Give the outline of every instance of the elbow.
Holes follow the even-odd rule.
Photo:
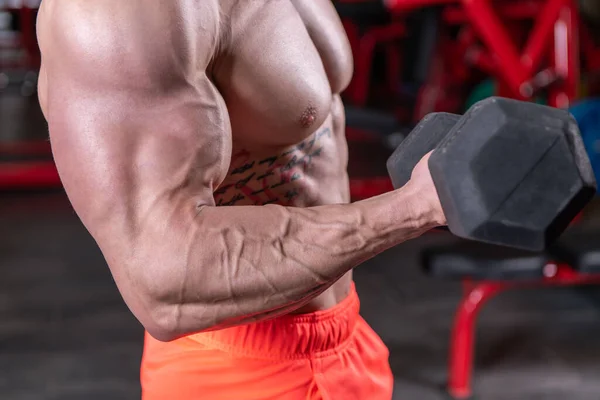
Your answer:
[[[131,300],[132,310],[151,337],[162,342],[170,342],[191,334],[199,333],[213,328],[216,322],[210,318],[214,315],[216,305],[206,301],[200,296],[186,296],[186,292],[192,291],[204,294],[206,288],[196,286],[192,289],[186,289],[186,275],[176,268],[150,265],[146,264],[146,268],[136,268],[140,273],[134,277],[135,283],[131,282],[128,286],[131,292],[127,300]]]
[[[185,336],[181,328],[179,318],[176,317],[178,313],[175,306],[166,304],[154,304],[148,308],[147,317],[142,322],[143,326],[150,336],[161,342],[171,342]]]
[[[148,269],[139,269],[146,273],[136,276],[137,285],[128,285],[131,291],[123,292],[126,302],[130,305],[130,309],[145,329],[147,333],[155,339],[162,342],[171,342],[183,336],[182,331],[182,306],[170,284],[170,280],[156,274],[161,269],[146,268]],[[151,274],[146,274],[151,271],[155,272]]]
[[[215,324],[208,321],[201,316],[208,314],[204,306],[197,304],[189,305],[170,302],[153,297],[147,300],[146,311],[146,318],[141,321],[148,334],[158,341],[165,342],[170,342],[191,334],[199,333],[216,328]],[[186,315],[186,312],[190,312],[194,315]]]

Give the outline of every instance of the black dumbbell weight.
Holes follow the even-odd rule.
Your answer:
[[[415,165],[429,151],[434,150],[429,162],[430,171],[451,231],[456,235],[468,239],[536,251],[542,250],[562,233],[571,221],[594,196],[596,189],[596,182],[575,121],[567,111],[531,103],[502,98],[489,98],[476,104],[463,116],[439,113],[427,116],[397,149],[386,164],[395,188],[400,188],[406,184]]]

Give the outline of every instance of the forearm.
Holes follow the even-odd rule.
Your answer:
[[[309,208],[291,208],[273,205],[253,207],[204,207],[199,212],[190,231],[181,242],[186,244],[186,266],[176,270],[170,269],[160,282],[169,282],[170,291],[163,292],[160,301],[172,305],[177,319],[175,324],[177,332],[181,335],[207,329],[217,329],[270,317],[292,311],[324,291],[343,275],[362,262],[395,245],[419,235],[433,226],[426,207],[419,207],[417,195],[407,188],[364,201],[346,205],[332,205]]]

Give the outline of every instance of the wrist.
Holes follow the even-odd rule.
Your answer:
[[[416,185],[412,185],[410,181],[407,185],[397,191],[399,195],[403,197],[408,209],[410,217],[416,228],[426,231],[446,224],[445,218],[437,197],[432,198],[426,195]]]

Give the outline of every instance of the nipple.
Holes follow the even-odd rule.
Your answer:
[[[309,128],[314,124],[317,119],[317,112],[316,108],[312,106],[308,106],[302,114],[300,118],[300,125],[304,128]]]

